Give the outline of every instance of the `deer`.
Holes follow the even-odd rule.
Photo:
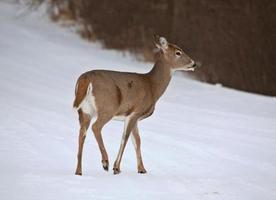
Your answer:
[[[141,141],[138,128],[138,122],[152,115],[155,109],[155,105],[159,99],[164,93],[171,79],[174,72],[179,70],[190,71],[194,71],[197,65],[181,48],[174,44],[169,43],[166,38],[154,35],[154,43],[157,48],[155,63],[151,70],[147,73],[135,73],[104,70],[94,70],[85,72],[78,78],[75,89],[75,97],[73,107],[77,110],[79,117],[80,130],[79,131],[77,160],[76,175],[82,175],[82,154],[87,131],[93,118],[95,120],[92,125],[92,130],[96,139],[102,158],[102,166],[104,170],[108,171],[109,167],[109,160],[102,136],[101,132],[105,124],[112,120],[120,120],[124,121],[124,129],[118,154],[113,166],[113,174],[120,174],[120,165],[125,147],[129,137],[131,135],[136,154],[138,173],[142,174],[147,173],[142,160],[141,149]]]

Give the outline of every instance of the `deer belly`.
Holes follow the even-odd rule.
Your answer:
[[[126,117],[127,116],[121,115],[116,115],[118,116],[114,116],[112,119],[112,120],[119,121],[125,121]]]

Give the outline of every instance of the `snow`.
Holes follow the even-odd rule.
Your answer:
[[[26,200],[41,199],[168,199],[211,200],[215,199],[232,200],[269,200],[276,199],[276,98],[261,96],[206,84],[185,78],[179,73],[175,75],[165,94],[158,103],[154,115],[140,123],[140,132],[142,140],[142,152],[144,163],[148,173],[143,175],[137,173],[134,147],[129,140],[122,161],[121,174],[114,176],[111,169],[108,173],[102,169],[100,152],[90,128],[85,144],[83,162],[83,176],[75,176],[78,131],[79,127],[77,113],[72,109],[75,81],[80,74],[88,70],[99,68],[126,71],[147,72],[153,64],[135,61],[131,56],[115,51],[101,49],[100,44],[91,44],[80,39],[74,32],[50,22],[38,13],[19,15],[21,7],[8,1],[0,1],[0,8],[0,160],[0,199],[6,200],[15,199]],[[123,128],[123,123],[112,121],[103,129],[103,136],[112,166],[118,152]]]

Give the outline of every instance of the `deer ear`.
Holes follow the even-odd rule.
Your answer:
[[[162,50],[165,51],[168,47],[168,43],[166,39],[166,38],[158,36],[159,35],[154,35],[154,42],[157,48]]]

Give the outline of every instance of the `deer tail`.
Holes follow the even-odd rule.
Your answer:
[[[75,99],[73,104],[73,108],[76,108],[74,109],[79,110],[80,107],[83,100],[85,99],[86,95],[91,93],[92,91],[92,84],[88,78],[84,77],[80,77],[76,84],[75,91]]]

